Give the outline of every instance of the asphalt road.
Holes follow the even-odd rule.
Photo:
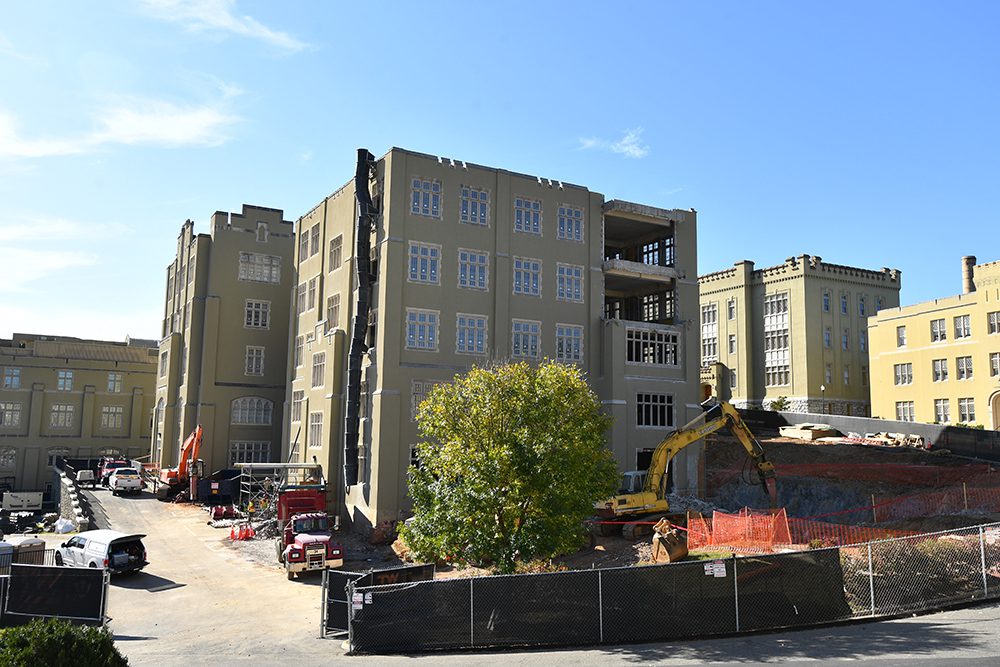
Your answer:
[[[282,571],[252,564],[224,544],[229,532],[209,527],[206,513],[192,506],[160,503],[148,494],[122,499],[102,490],[93,492],[113,530],[144,533],[150,564],[142,573],[112,578],[108,610],[117,645],[133,665],[229,665],[233,664],[356,665],[408,665],[415,662],[431,665],[634,665],[638,664],[755,666],[760,665],[842,665],[847,661],[883,667],[1000,665],[1000,603],[904,619],[700,641],[596,647],[571,650],[519,651],[504,650],[496,653],[459,653],[410,656],[346,656],[339,640],[319,639],[321,591],[317,579],[288,582]]]

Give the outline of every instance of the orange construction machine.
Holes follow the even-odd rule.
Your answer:
[[[178,467],[161,469],[156,494],[157,499],[164,501],[176,495],[189,486],[191,466],[198,458],[203,435],[202,425],[198,425],[186,439],[181,450]]]

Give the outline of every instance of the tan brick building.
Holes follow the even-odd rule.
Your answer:
[[[743,260],[730,269],[700,276],[700,321],[702,380],[705,392],[728,400],[738,407],[768,407],[779,397],[787,398],[790,411],[869,416],[870,405],[869,319],[881,310],[898,306],[901,275],[897,269],[871,270],[823,262],[819,256],[801,255],[774,266],[756,270],[752,261]]]
[[[873,413],[883,418],[922,422],[981,425],[988,429],[1000,430],[1000,261],[976,265],[976,257],[962,258],[963,293],[912,305],[884,310],[871,320],[870,329],[873,385],[878,388],[872,392]]]
[[[152,459],[169,468],[178,465],[179,446],[198,423],[204,427],[204,441],[200,455],[209,471],[229,467],[236,461],[258,462],[279,460],[286,383],[290,297],[294,282],[292,223],[284,220],[282,210],[244,205],[241,213],[216,212],[211,219],[210,234],[195,234],[193,221],[185,222],[178,237],[175,260],[167,267],[165,307],[156,376],[156,396],[152,438]]]
[[[692,211],[668,210],[613,200],[576,185],[394,148],[381,158],[362,166],[362,187],[370,188],[374,213],[370,238],[358,239],[358,205],[355,181],[348,182],[296,221],[297,287],[295,291],[285,458],[322,461],[331,481],[331,505],[362,526],[400,517],[407,509],[406,473],[418,435],[413,411],[430,387],[474,366],[498,359],[539,360],[546,357],[581,365],[615,422],[608,441],[624,470],[647,465],[649,448],[698,411],[697,331],[681,322],[697,316],[696,214]],[[348,357],[359,294],[357,249],[368,245],[373,283],[359,393],[358,484],[344,485],[344,470],[355,458],[345,447]],[[698,450],[694,448],[679,460],[674,479],[683,491],[697,486]]]
[[[52,467],[55,457],[93,457],[111,455],[137,458],[147,454],[154,393],[157,352],[155,341],[129,340],[123,343],[15,333],[12,338],[0,341],[0,488],[19,491],[44,491],[50,500],[53,481]]]

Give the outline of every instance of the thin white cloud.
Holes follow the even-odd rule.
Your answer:
[[[113,105],[100,110],[94,119],[100,129],[80,136],[60,138],[28,138],[21,133],[16,119],[11,115],[0,112],[0,158],[37,158],[78,154],[92,151],[108,145],[154,145],[171,147],[184,146],[217,146],[230,139],[225,130],[242,119],[227,112],[219,105],[183,106],[164,101],[139,98],[122,98]],[[238,87],[223,88],[223,95],[227,98],[240,93]]]
[[[605,150],[634,159],[640,159],[648,155],[650,151],[648,145],[643,144],[641,140],[643,128],[639,127],[632,129],[626,130],[621,138],[616,141],[610,141],[594,137],[583,138],[579,139],[579,146],[581,150],[596,149]]]
[[[2,246],[0,250],[0,266],[4,267],[4,280],[0,282],[0,293],[16,293],[29,291],[32,283],[56,273],[74,268],[94,265],[98,261],[94,254],[80,251],[66,250],[37,250]]]
[[[120,304],[113,299],[97,310],[89,304],[81,304],[76,295],[68,293],[54,297],[50,308],[42,309],[27,304],[15,303],[8,299],[0,302],[0,337],[8,337],[15,332],[36,334],[61,335],[100,340],[124,342],[127,337],[157,340],[162,308],[150,307],[137,309],[133,300]]]
[[[100,238],[106,238],[130,233],[132,228],[120,223],[89,223],[58,217],[28,215],[4,224],[0,224],[0,238],[5,243],[14,243],[25,242],[34,243],[54,241],[73,241]]]
[[[158,19],[180,24],[193,31],[222,31],[262,41],[291,52],[304,50],[308,45],[285,32],[272,30],[252,17],[244,15],[236,15],[236,0],[143,0],[143,4],[150,15]]]
[[[4,56],[16,59],[24,62],[37,63],[43,62],[39,58],[25,53],[17,49],[13,43],[4,35],[0,33],[0,56]]]

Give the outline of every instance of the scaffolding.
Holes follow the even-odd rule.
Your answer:
[[[321,465],[314,463],[236,463],[236,468],[240,470],[239,483],[240,492],[238,503],[240,510],[262,518],[273,515],[277,493],[293,489],[314,489],[325,490],[326,484]]]

